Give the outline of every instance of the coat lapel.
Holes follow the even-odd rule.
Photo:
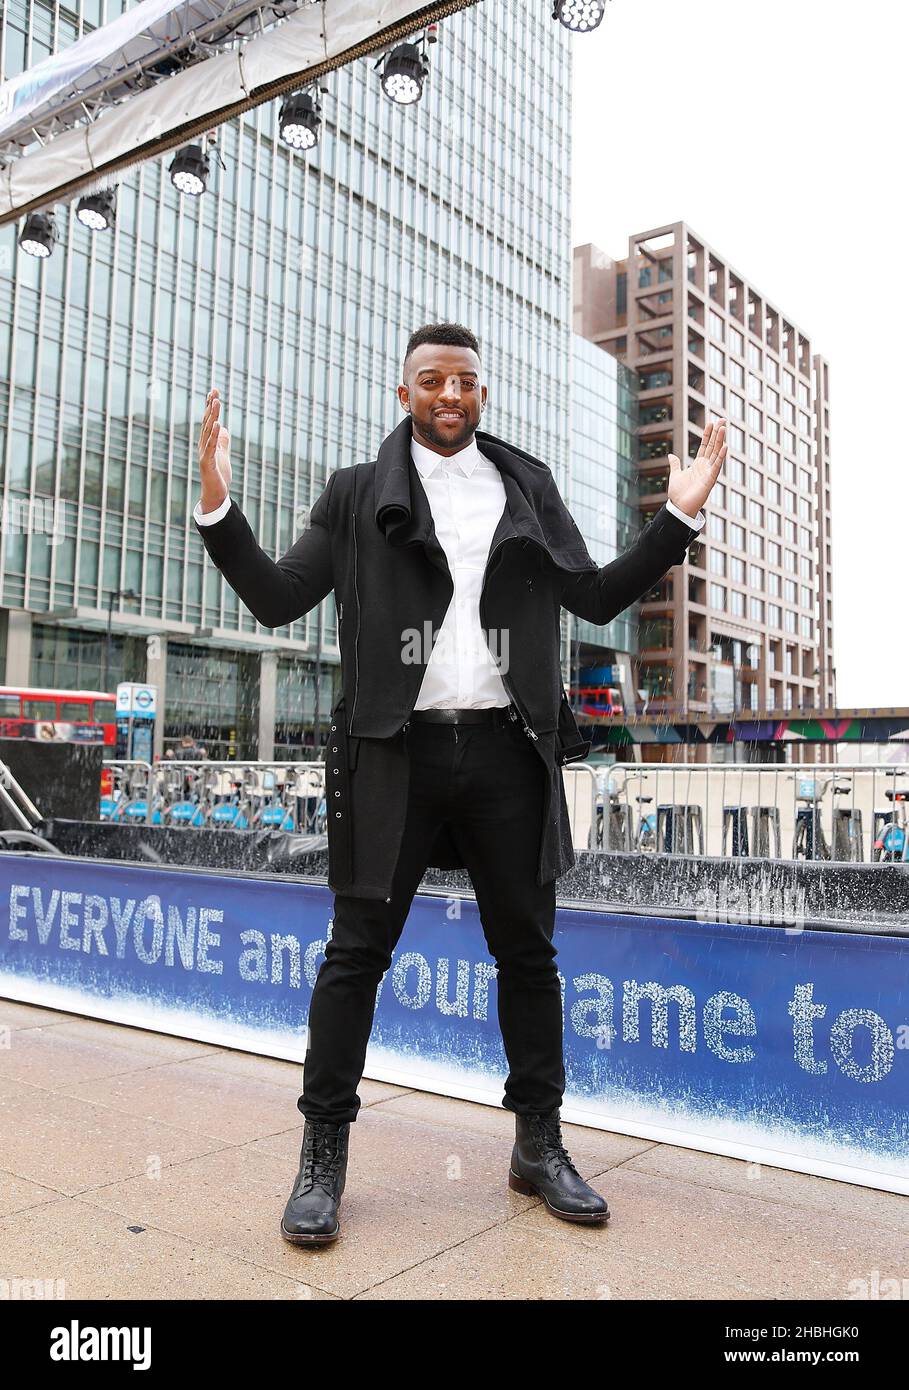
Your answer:
[[[479,430],[474,437],[481,452],[498,466],[505,490],[506,504],[493,536],[490,548],[511,536],[533,541],[546,550],[555,565],[573,572],[598,568],[558,492],[548,484],[549,469],[532,457]],[[412,422],[408,416],[381,443],[377,457],[375,479],[375,521],[390,545],[423,544],[429,559],[448,576],[450,570],[435,531],[431,510],[411,456]]]

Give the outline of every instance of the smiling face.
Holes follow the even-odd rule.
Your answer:
[[[480,358],[471,348],[422,342],[412,353],[405,366],[404,383],[397,388],[401,404],[412,416],[414,438],[426,447],[445,455],[454,454],[469,443],[478,425],[487,397],[487,387],[481,384]]]

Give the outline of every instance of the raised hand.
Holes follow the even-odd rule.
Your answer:
[[[220,399],[218,389],[213,387],[208,394],[198,449],[201,484],[201,511],[205,513],[216,510],[229,494],[232,473],[229,458],[230,433],[220,425]]]
[[[668,496],[670,501],[688,516],[695,516],[703,505],[716,482],[727,452],[725,437],[726,422],[722,420],[715,424],[709,422],[705,427],[697,457],[685,468],[677,456],[669,454],[670,475],[668,486]]]

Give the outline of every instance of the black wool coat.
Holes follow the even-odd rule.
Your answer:
[[[342,693],[331,715],[326,760],[330,888],[352,896],[388,898],[403,832],[408,786],[407,730],[432,647],[454,592],[445,553],[436,536],[429,502],[411,456],[412,423],[409,415],[382,442],[376,460],[336,469],[312,507],[308,527],[277,562],[263,551],[235,499],[220,522],[197,527],[212,561],[257,620],[272,630],[302,617],[334,589],[338,616]],[[542,763],[547,786],[545,821],[540,843],[537,880],[541,885],[566,872],[575,862],[561,769],[563,762],[585,756],[590,746],[581,736],[564,692],[560,661],[560,608],[598,625],[607,624],[683,559],[696,532],[662,506],[627,552],[602,567],[593,560],[546,464],[486,432],[475,432],[478,449],[500,469],[507,500],[492,539],[480,599],[480,620],[493,654],[504,657],[502,679]],[[432,867],[464,867],[445,827],[429,859]],[[415,645],[414,634],[432,636]]]

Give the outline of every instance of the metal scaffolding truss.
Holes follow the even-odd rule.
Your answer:
[[[266,5],[259,0],[237,0],[227,4],[212,0],[146,0],[107,25],[84,36],[60,54],[54,54],[0,88],[0,168],[21,154],[33,142],[43,145],[66,130],[97,119],[102,113],[176,74],[274,26],[295,11],[322,0],[284,0]]]
[[[410,0],[238,0],[145,0],[118,18],[0,86],[0,225],[107,183],[116,172],[176,148],[259,105],[289,93],[358,58],[382,52],[438,20],[474,5],[478,0],[441,0],[420,4]]]

